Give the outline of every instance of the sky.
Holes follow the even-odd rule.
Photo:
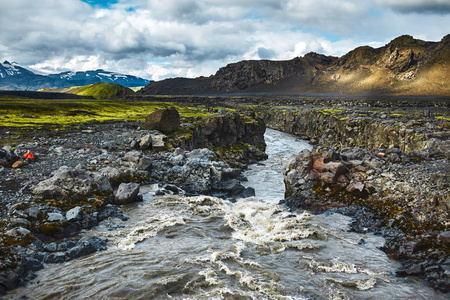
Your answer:
[[[287,60],[313,52],[340,57],[358,46],[368,45],[375,48],[383,46],[396,37],[405,34],[427,41],[439,41],[450,32],[450,0],[225,0],[104,0],[0,0],[0,61],[7,60],[44,74],[68,71],[80,71],[102,69],[141,77],[152,80],[161,80],[167,78],[209,76],[228,64],[244,60]]]

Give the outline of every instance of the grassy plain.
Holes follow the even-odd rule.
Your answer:
[[[116,99],[112,100],[82,99],[62,99],[58,100],[48,99],[32,99],[8,97],[0,97],[0,127],[26,127],[38,129],[43,128],[48,128],[54,126],[58,127],[77,124],[87,122],[96,122],[130,120],[128,121],[144,120],[147,115],[159,109],[167,108],[172,106],[176,108],[182,117],[189,117],[206,114],[206,108],[192,105],[187,105],[164,102],[130,101]]]

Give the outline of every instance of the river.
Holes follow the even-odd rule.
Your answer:
[[[154,196],[155,186],[141,187],[144,201],[123,207],[123,211],[131,218],[127,221],[106,220],[99,226],[83,234],[108,237],[108,249],[62,264],[48,265],[38,273],[38,277],[26,286],[10,292],[4,299],[446,299],[424,283],[413,278],[401,278],[393,276],[400,263],[388,258],[379,248],[384,242],[383,238],[369,234],[359,234],[348,231],[350,218],[337,214],[312,215],[306,212],[293,213],[276,203],[285,195],[281,172],[281,161],[303,149],[312,147],[296,137],[272,130],[266,130],[268,160],[251,166],[245,174],[249,180],[244,184],[255,188],[257,196],[240,200],[235,203],[209,196],[186,197],[172,196]]]

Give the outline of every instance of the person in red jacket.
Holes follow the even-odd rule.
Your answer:
[[[27,160],[35,159],[34,158],[33,152],[32,154],[30,150],[26,150],[28,151],[24,154],[24,159]]]

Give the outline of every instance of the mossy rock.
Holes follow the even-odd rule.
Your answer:
[[[53,222],[45,222],[41,224],[38,228],[39,232],[46,235],[56,235],[63,234],[64,232],[64,228],[67,222],[62,221],[57,221]]]

